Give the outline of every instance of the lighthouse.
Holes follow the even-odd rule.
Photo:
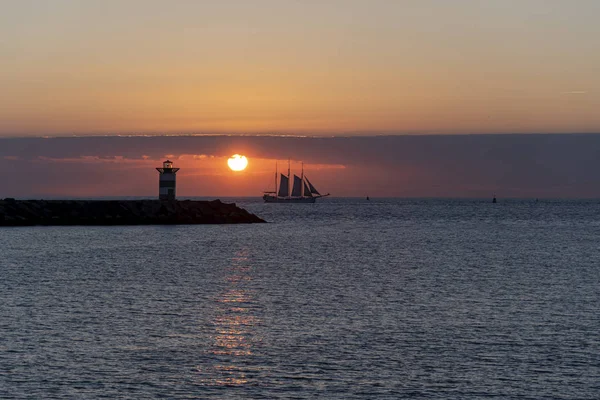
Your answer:
[[[173,168],[173,162],[169,160],[163,162],[163,168],[156,168],[159,173],[159,200],[175,200],[176,196],[176,172],[181,168]]]

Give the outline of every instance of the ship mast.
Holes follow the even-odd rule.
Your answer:
[[[276,161],[275,178],[275,197],[277,197],[278,193],[278,187],[277,189],[278,183],[278,176],[277,165],[277,161]]]
[[[292,197],[291,196],[290,185],[290,158],[288,158],[288,198]]]
[[[304,197],[304,180],[303,167],[303,163],[302,161],[301,178],[301,197]]]

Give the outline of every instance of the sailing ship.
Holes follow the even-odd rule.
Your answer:
[[[274,203],[278,202],[287,203],[314,203],[317,198],[329,196],[329,193],[321,195],[304,174],[302,163],[302,169],[301,176],[294,175],[292,188],[290,193],[290,164],[288,159],[288,172],[287,176],[283,174],[278,174],[276,165],[275,180],[275,191],[266,191],[263,196],[263,200],[268,203]],[[278,184],[278,178],[280,178],[279,183],[279,187]]]

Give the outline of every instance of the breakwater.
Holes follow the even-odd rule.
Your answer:
[[[224,203],[219,200],[206,201],[183,200],[179,201],[143,200],[25,200],[5,199],[0,201],[0,226],[66,225],[150,225],[195,224],[221,224],[264,223],[264,220],[233,204]]]

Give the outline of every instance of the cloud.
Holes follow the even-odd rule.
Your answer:
[[[600,135],[588,134],[559,135],[467,135],[447,136],[311,137],[213,136],[125,137],[20,138],[0,139],[0,178],[4,183],[0,197],[44,196],[48,195],[111,196],[154,196],[156,189],[156,170],[167,153],[181,167],[178,190],[181,195],[235,195],[258,196],[272,181],[277,159],[280,171],[287,169],[287,159],[291,158],[292,172],[299,172],[303,160],[306,172],[319,188],[339,196],[399,196],[488,197],[493,193],[505,197],[600,197]],[[242,174],[232,174],[226,166],[227,157],[236,153],[247,155],[250,161],[248,169]]]

